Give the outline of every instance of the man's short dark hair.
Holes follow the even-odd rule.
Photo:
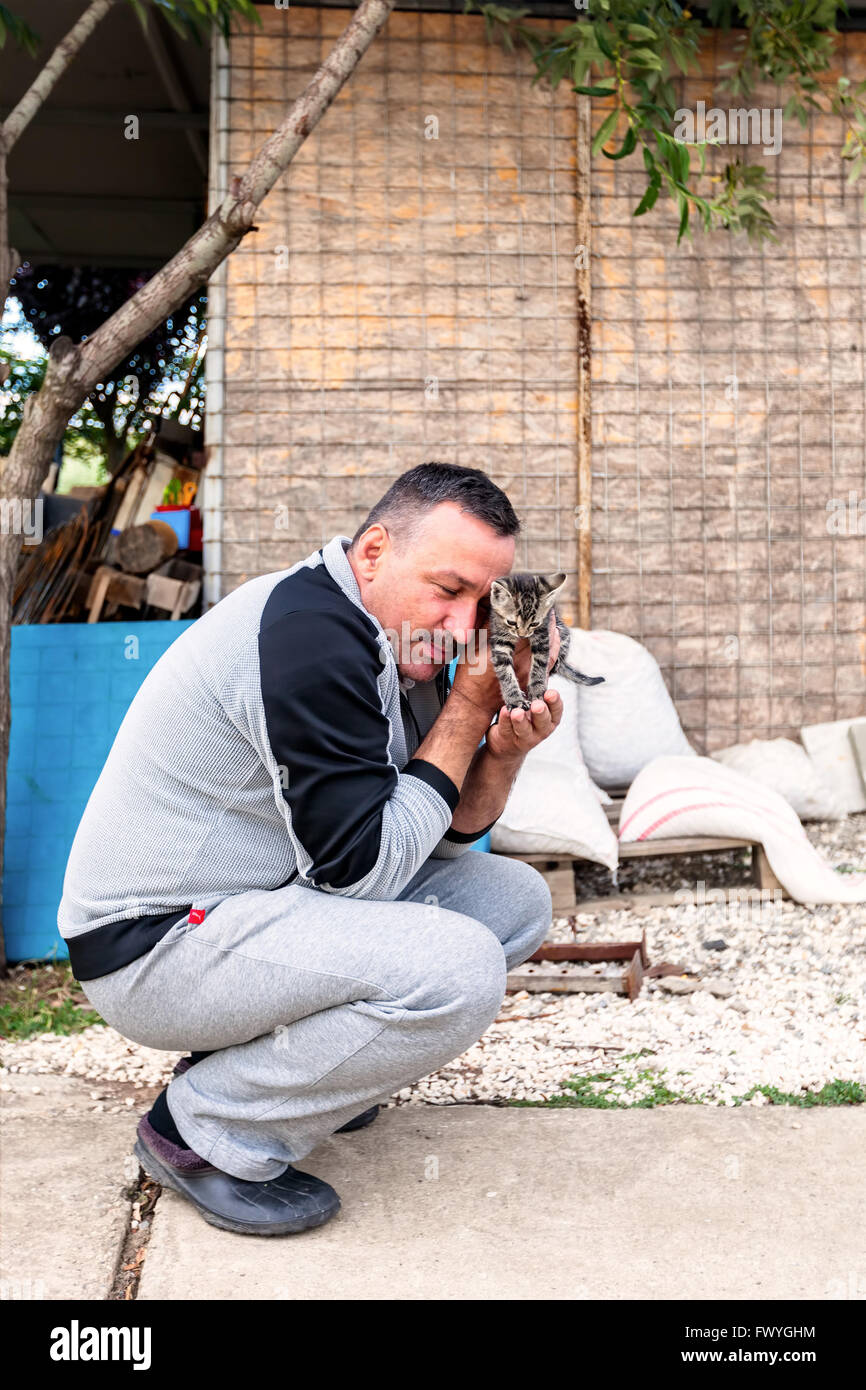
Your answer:
[[[443,502],[453,502],[462,510],[488,525],[496,534],[504,537],[517,535],[520,523],[506,494],[482,470],[438,462],[428,462],[402,473],[373,507],[352,538],[352,547],[368,527],[378,522],[393,530],[401,540],[410,539],[415,532],[424,514]]]

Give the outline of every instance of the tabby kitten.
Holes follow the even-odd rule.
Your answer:
[[[501,688],[504,703],[509,710],[520,708],[528,710],[533,700],[542,697],[547,685],[547,665],[550,649],[548,616],[557,593],[564,587],[567,577],[564,573],[549,576],[519,571],[493,580],[490,592],[489,635],[493,666]],[[584,685],[595,685],[603,681],[604,677],[589,677],[575,670],[565,662],[571,635],[569,628],[554,614],[561,643],[557,659],[550,672]],[[514,671],[514,648],[519,637],[528,637],[532,656],[528,686],[524,695]]]

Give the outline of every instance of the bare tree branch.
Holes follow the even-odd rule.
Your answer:
[[[83,44],[118,0],[91,0],[90,5],[73,27],[58,44],[53,53],[28,90],[9,115],[3,125],[4,143],[7,154],[38,111]]]

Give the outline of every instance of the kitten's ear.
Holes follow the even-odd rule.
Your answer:
[[[516,608],[513,595],[506,585],[497,579],[492,581],[490,592],[490,602],[493,609],[501,615],[511,618],[516,616]]]
[[[539,605],[539,615],[543,616],[548,613],[553,606],[557,595],[562,589],[567,581],[568,576],[564,573],[559,573],[543,577],[551,587],[549,592],[545,594]]]

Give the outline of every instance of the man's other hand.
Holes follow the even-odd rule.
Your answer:
[[[509,712],[504,703],[500,709],[497,723],[489,728],[486,735],[486,745],[491,756],[504,759],[520,759],[531,749],[548,737],[561,721],[563,710],[562,700],[558,692],[548,688],[542,698],[534,700],[529,711],[516,709]]]

